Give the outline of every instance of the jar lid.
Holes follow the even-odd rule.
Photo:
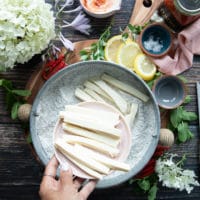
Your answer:
[[[199,15],[200,13],[200,0],[174,0],[175,5],[177,9],[181,12],[186,15]]]

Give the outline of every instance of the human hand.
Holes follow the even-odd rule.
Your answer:
[[[46,167],[45,170],[43,178],[41,182],[39,194],[41,198],[41,200],[86,200],[90,194],[94,189],[96,185],[96,180],[92,180],[90,181],[86,184],[79,190],[84,180],[85,179],[77,178],[73,179],[71,168],[66,171],[60,170],[60,176],[59,181],[55,179],[56,175],[56,171],[58,167],[59,163],[54,155]]]

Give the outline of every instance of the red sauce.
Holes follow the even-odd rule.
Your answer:
[[[95,0],[94,3],[95,5],[99,7],[100,6],[101,6],[106,3],[106,0]]]
[[[170,28],[176,32],[177,32],[181,31],[184,27],[190,24],[200,17],[200,14],[196,14],[196,15],[185,13],[184,10],[180,10],[175,4],[176,0],[164,0],[163,4],[162,5],[159,9],[159,14],[164,18],[165,22]]]
[[[115,0],[83,0],[83,4],[89,11],[97,13],[102,13],[107,12],[111,10],[113,10],[113,9],[116,4],[117,6],[119,2]]]

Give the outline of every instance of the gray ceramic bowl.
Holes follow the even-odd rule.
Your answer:
[[[145,82],[128,69],[112,63],[101,61],[89,61],[87,62],[82,62],[71,65],[60,71],[49,79],[40,90],[33,104],[30,119],[30,130],[34,147],[43,164],[47,164],[54,152],[53,143],[53,132],[58,116],[59,111],[64,109],[65,104],[74,104],[80,102],[74,95],[75,88],[81,85],[90,78],[95,77],[100,77],[105,72],[126,83],[137,88],[142,92],[149,96],[149,100],[145,103],[138,99],[122,92],[122,95],[131,102],[138,103],[139,109],[134,122],[132,130],[131,128],[132,136],[132,144],[130,152],[126,161],[131,167],[130,171],[126,173],[125,172],[115,171],[98,182],[97,188],[106,188],[117,185],[128,180],[139,172],[148,162],[154,152],[158,142],[160,127],[160,116],[158,107],[155,99],[151,91],[145,83]]]
[[[185,85],[181,79],[175,76],[171,75],[164,75],[157,79],[153,87],[153,92],[157,101],[158,105],[163,108],[168,109],[173,109],[177,107],[183,103],[186,96],[186,89]]]

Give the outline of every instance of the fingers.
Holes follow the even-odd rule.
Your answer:
[[[72,185],[73,184],[73,180],[72,171],[70,167],[68,170],[60,170],[60,180],[61,184],[68,186],[66,185]]]
[[[83,199],[86,200],[88,197],[92,192],[94,190],[97,183],[97,180],[92,180],[90,181],[85,185],[83,187],[80,191],[80,194]]]
[[[55,177],[56,176],[56,172],[59,164],[58,161],[55,156],[53,156],[47,165],[45,169],[44,175],[45,174],[46,175],[50,175]]]
[[[86,179],[78,178],[80,177],[75,177],[74,182],[73,180],[75,188],[78,190],[81,186],[85,180]]]

